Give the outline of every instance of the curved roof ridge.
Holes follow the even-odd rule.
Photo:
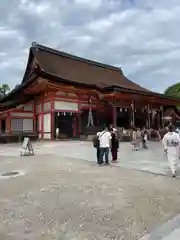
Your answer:
[[[40,49],[40,50],[48,52],[54,54],[64,57],[66,57],[79,61],[94,65],[100,67],[109,69],[113,70],[120,71],[120,73],[122,72],[121,68],[106,64],[91,60],[81,57],[68,53],[51,48],[43,45],[38,44],[35,42],[33,42],[32,45],[32,47],[38,49],[36,50]]]

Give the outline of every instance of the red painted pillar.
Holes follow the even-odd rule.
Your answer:
[[[116,106],[114,105],[113,104],[112,111],[112,116],[113,122],[112,120],[113,124],[113,127],[116,128],[116,124],[117,114]]]
[[[41,139],[44,139],[44,100],[42,100],[41,107]]]
[[[78,111],[77,115],[78,121],[78,136],[80,136],[81,130],[81,113],[80,109],[81,111],[80,106],[80,102],[78,105]]]
[[[33,122],[33,131],[34,133],[37,132],[36,125],[36,117],[37,119],[36,112],[36,104],[34,100],[33,107],[33,111],[34,115]]]
[[[54,104],[54,99],[51,99],[51,140],[54,140],[55,135],[54,137],[55,129],[55,119]]]
[[[78,127],[77,132],[78,130],[78,136],[80,136],[81,130],[81,116],[79,112],[77,116],[78,122]]]

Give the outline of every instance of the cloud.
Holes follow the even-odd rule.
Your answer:
[[[153,90],[163,92],[168,86],[177,82],[180,80],[180,70],[179,66],[180,58],[180,35],[179,31],[180,13],[180,5],[179,0],[145,0],[63,0],[59,1],[41,0],[11,0],[11,5],[6,1],[0,1],[0,66],[1,78],[0,83],[8,83],[12,87],[21,82],[28,57],[28,49],[33,41],[66,51],[84,57],[121,67],[124,73],[127,77],[143,86]]]

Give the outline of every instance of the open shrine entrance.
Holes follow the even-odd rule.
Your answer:
[[[118,127],[127,129],[130,128],[131,120],[131,109],[129,108],[125,108],[117,107],[116,110],[116,126]]]
[[[76,114],[77,113],[67,112],[56,112],[54,118],[54,137],[57,139],[67,138],[71,138],[76,137],[77,133],[77,128],[78,120]],[[58,132],[57,130],[58,128]]]
[[[80,129],[81,133],[95,133],[99,131],[102,127],[106,125],[107,126],[112,124],[113,123],[112,116],[112,109],[111,109],[107,107],[103,107],[103,108],[90,109],[85,109],[81,110],[80,116],[80,120],[81,126],[80,125],[81,131]]]
[[[134,124],[136,127],[141,129],[142,128],[147,128],[148,122],[147,124],[148,119],[147,112],[143,109],[136,109],[134,113]]]

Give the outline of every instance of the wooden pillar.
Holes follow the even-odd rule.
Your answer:
[[[54,99],[51,99],[51,140],[54,140],[55,135],[54,137],[55,133],[55,118],[54,103]]]
[[[132,124],[131,124],[134,128],[135,126],[135,115],[134,110],[135,112],[134,104],[134,100],[132,100],[131,108],[132,110]]]
[[[113,127],[116,128],[117,114],[117,110],[115,105],[113,105],[112,110],[112,117],[113,123]]]
[[[36,112],[36,104],[34,100],[33,107],[33,111],[34,115],[33,122],[33,132],[37,132],[36,125],[36,117],[37,119]]]
[[[80,99],[78,96],[78,111],[77,116],[78,126],[77,133],[78,131],[78,136],[80,136],[81,130],[81,114],[80,107],[81,105],[79,101]]]
[[[158,121],[157,126],[159,130],[160,127],[160,119],[161,121],[160,116],[160,110],[158,110],[157,113],[157,123]]]
[[[41,139],[44,139],[44,100],[42,100],[41,105]]]
[[[79,111],[78,116],[78,134],[80,137],[81,129],[81,113]]]
[[[73,137],[76,137],[77,131],[77,127],[76,129],[77,125],[77,119],[76,114],[73,119]]]
[[[144,110],[144,114],[145,124],[145,128],[148,129],[148,107],[149,106],[145,105]]]
[[[9,112],[6,120],[6,129],[7,133],[11,133],[11,116]]]
[[[152,113],[150,105],[149,108],[149,114],[148,112],[149,120],[149,129],[151,129],[151,119]]]
[[[148,103],[147,107],[147,111],[148,125],[148,129],[150,129],[150,108]]]
[[[2,119],[0,119],[0,134],[2,131]]]
[[[164,115],[163,106],[161,106],[161,110],[162,112],[161,117],[162,119],[161,118],[162,122],[162,128],[164,128]]]
[[[113,128],[116,128],[117,118],[117,110],[116,106],[115,97],[113,97],[112,113],[112,124]]]

